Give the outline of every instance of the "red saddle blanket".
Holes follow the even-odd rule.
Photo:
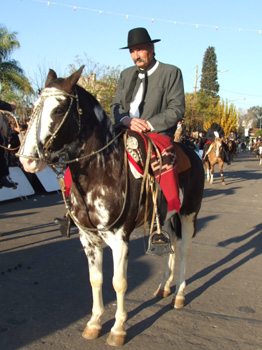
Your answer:
[[[160,172],[160,160],[154,150],[150,160],[151,167],[155,177],[159,183],[168,204],[168,211],[176,210],[178,213],[181,205],[179,195],[178,166],[177,168],[176,156],[175,152],[174,147],[169,137],[161,135],[154,133],[148,133],[147,135],[155,144],[158,148],[161,155],[162,160],[162,164],[161,175]],[[69,196],[72,180],[71,173],[69,167],[68,167],[65,172],[64,178],[66,191],[64,195]],[[129,159],[137,170],[141,173],[144,171],[133,161],[132,157],[128,154]],[[147,141],[143,134],[139,134],[144,140],[147,150]]]
[[[179,197],[179,187],[178,172],[178,168],[176,160],[176,156],[174,147],[169,137],[161,135],[154,133],[147,133],[146,135],[152,140],[157,147],[161,155],[162,163],[162,168],[160,174],[160,160],[157,154],[154,150],[151,157],[150,165],[155,177],[159,183],[168,204],[168,211],[176,210],[178,213],[181,205]],[[143,174],[143,170],[132,158],[128,153],[128,158],[137,171],[141,174]],[[147,141],[144,135],[139,133],[139,136],[143,138],[147,149]]]

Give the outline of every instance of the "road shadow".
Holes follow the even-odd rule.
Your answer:
[[[92,311],[92,293],[89,278],[88,263],[77,234],[73,234],[69,239],[63,238],[59,240],[51,234],[50,239],[40,240],[32,245],[17,245],[17,238],[14,238],[15,247],[1,253],[0,281],[1,285],[0,294],[0,349],[17,349],[51,334],[68,327],[73,324],[77,324],[84,329]],[[153,275],[150,261],[138,259],[145,254],[143,237],[130,240],[130,253],[128,269],[128,293],[147,281]],[[116,299],[115,293],[112,285],[113,269],[113,263],[111,249],[105,246],[104,250],[103,269],[104,280],[103,287],[103,300],[105,306],[109,305],[109,310]],[[156,298],[143,303],[136,312],[157,302]],[[110,331],[109,327],[113,323],[114,311],[112,311],[112,322],[106,322],[103,332]],[[39,225],[39,230],[46,230],[45,225]]]
[[[245,234],[239,237],[229,239],[218,243],[218,247],[226,247],[233,243],[237,243],[248,240],[244,244],[230,252],[227,256],[211,265],[198,272],[186,281],[188,285],[199,279],[214,273],[214,271],[218,270],[218,272],[202,285],[198,288],[187,294],[186,299],[188,305],[192,300],[193,300],[203,293],[211,286],[215,284],[235,270],[243,265],[251,259],[253,259],[261,255],[262,251],[262,224],[257,224],[252,230]],[[222,267],[230,263],[229,267]],[[249,254],[245,253],[249,252]]]
[[[203,198],[207,198],[219,196],[223,195],[224,196],[232,195],[236,193],[236,191],[241,187],[238,187],[228,188],[222,185],[220,186],[222,187],[214,187],[214,185],[209,185],[209,184],[207,185],[212,187],[205,187],[204,192]]]

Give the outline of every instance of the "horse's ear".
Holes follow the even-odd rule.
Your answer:
[[[83,65],[75,72],[70,76],[64,80],[63,85],[64,90],[69,93],[72,93],[73,91],[74,86],[75,86],[79,79],[85,66]]]
[[[49,69],[49,72],[45,83],[45,87],[47,87],[51,81],[57,78],[57,75],[55,71],[51,69]]]

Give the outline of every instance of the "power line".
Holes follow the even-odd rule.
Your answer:
[[[184,25],[194,27],[197,29],[200,27],[202,27],[214,29],[217,31],[222,29],[225,30],[234,30],[240,32],[244,31],[249,32],[253,32],[257,33],[261,35],[262,33],[262,29],[254,29],[237,27],[233,27],[216,25],[202,24],[198,23],[182,22],[174,20],[159,18],[155,18],[143,16],[133,15],[134,14],[120,13],[111,11],[101,10],[84,7],[76,6],[60,3],[50,1],[42,0],[32,0],[32,1],[41,3],[45,3],[47,6],[54,5],[71,8],[75,11],[78,10],[84,10],[97,13],[101,15],[101,14],[105,14],[124,17],[127,19],[130,18],[134,18],[141,19],[146,21],[150,21],[151,23],[158,22],[164,22],[169,23],[175,25]]]

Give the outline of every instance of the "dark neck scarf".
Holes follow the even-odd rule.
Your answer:
[[[147,72],[155,65],[156,61],[154,58],[153,61],[144,69],[139,69],[135,70],[135,71],[132,78],[131,79],[130,85],[126,95],[126,101],[128,105],[128,109],[129,111],[130,104],[133,100],[135,97],[141,83],[142,81],[143,85],[143,95],[142,100],[139,106],[140,117],[142,115],[144,104],[144,100],[147,92],[148,82],[148,77]],[[143,79],[138,78],[139,73],[145,74],[145,78]]]

